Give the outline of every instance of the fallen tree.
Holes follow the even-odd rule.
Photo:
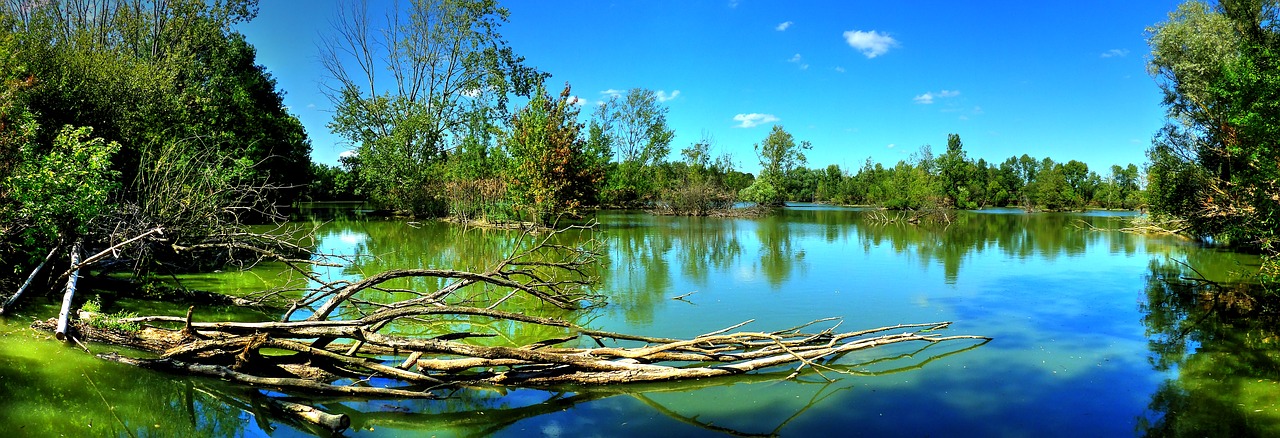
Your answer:
[[[913,323],[841,332],[839,318],[820,319],[785,329],[769,331],[741,331],[750,321],[685,339],[611,332],[581,326],[567,318],[537,315],[539,309],[561,314],[602,304],[601,297],[592,292],[599,245],[595,238],[566,245],[565,233],[589,234],[590,226],[575,226],[539,234],[520,233],[513,253],[487,270],[415,269],[390,270],[355,280],[324,281],[294,264],[315,285],[291,300],[280,322],[194,321],[190,310],[185,317],[159,316],[116,318],[117,323],[141,325],[136,331],[112,329],[126,324],[88,324],[95,319],[109,316],[86,314],[70,325],[71,335],[86,340],[125,345],[152,353],[158,357],[142,358],[111,354],[98,355],[104,359],[167,372],[207,376],[280,391],[372,398],[436,398],[457,387],[603,385],[690,380],[791,368],[790,379],[808,370],[828,379],[826,373],[857,374],[833,363],[851,353],[899,343],[936,343],[969,340],[985,343],[989,337],[940,334],[951,322]],[[488,341],[495,335],[456,329],[479,321],[538,326],[555,333],[537,341],[507,345]],[[317,425],[347,427],[344,421],[289,404],[289,412],[305,412],[298,419],[316,418]],[[442,322],[452,328],[432,333],[388,329],[394,326],[420,326]],[[420,279],[440,286],[423,290],[395,286],[393,280]],[[403,298],[386,303],[365,298],[365,293],[396,293]],[[37,321],[35,328],[49,330],[57,321]]]

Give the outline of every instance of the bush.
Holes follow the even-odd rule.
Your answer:
[[[694,183],[667,190],[664,194],[664,199],[659,212],[666,214],[694,216],[705,216],[717,211],[727,210],[733,206],[735,200],[731,190],[718,185],[707,183]]]
[[[739,199],[743,201],[757,204],[763,206],[773,206],[786,204],[783,194],[771,183],[763,178],[758,178],[749,186],[740,191],[739,195]]]

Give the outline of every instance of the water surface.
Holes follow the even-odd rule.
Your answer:
[[[1178,286],[1191,267],[1215,281],[1237,282],[1257,266],[1257,258],[1199,246],[1171,237],[1151,237],[1115,232],[1128,214],[1026,214],[1014,209],[962,213],[950,224],[913,225],[874,222],[860,209],[804,205],[756,219],[658,217],[634,212],[601,212],[591,237],[605,242],[600,291],[610,298],[607,307],[567,316],[541,307],[529,311],[560,315],[599,329],[676,337],[695,336],[754,318],[747,329],[775,330],[826,317],[844,317],[842,328],[852,330],[904,323],[952,321],[951,333],[993,336],[993,342],[901,346],[840,360],[855,375],[807,374],[797,380],[781,380],[791,369],[739,378],[673,384],[624,386],[602,389],[460,391],[447,400],[383,401],[309,400],[324,409],[352,415],[352,435],[651,436],[658,431],[668,435],[1083,436],[1262,434],[1280,431],[1280,368],[1274,336],[1266,320],[1225,316],[1193,298],[1205,290]],[[44,434],[165,436],[300,435],[310,431],[255,412],[255,397],[270,393],[231,387],[214,381],[166,376],[105,363],[23,328],[32,318],[50,316],[53,303],[36,302],[5,322],[0,344],[0,388],[11,397],[0,406],[0,419]],[[481,269],[512,248],[512,232],[463,228],[457,225],[364,219],[355,217],[318,224],[318,251],[358,256],[351,266],[317,271],[328,279],[351,278],[393,267],[447,267]],[[250,271],[183,277],[185,285],[242,295],[296,280],[265,264]],[[556,332],[477,322],[465,329],[502,332],[496,343],[542,339]],[[228,309],[208,308],[197,315],[204,320],[242,318]],[[149,311],[182,312],[182,306],[153,306]],[[439,284],[406,282],[403,287],[432,288]],[[127,309],[141,304],[123,300],[109,305]],[[392,329],[429,331],[441,328],[401,327]]]

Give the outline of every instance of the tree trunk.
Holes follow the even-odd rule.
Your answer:
[[[68,277],[67,285],[64,295],[55,333],[56,339],[64,341],[68,339],[67,332],[71,307],[76,289],[77,280],[79,275],[79,270],[77,267]],[[70,264],[74,267],[79,265],[82,246],[81,241],[77,240],[72,246]]]
[[[30,285],[49,260],[53,257],[59,248],[59,246],[55,245],[47,256],[30,274],[24,283],[20,287],[0,308],[0,315],[6,314],[12,307],[12,306],[21,296]]]

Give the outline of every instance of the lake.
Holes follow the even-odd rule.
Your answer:
[[[1280,337],[1268,306],[1237,299],[1259,259],[1166,236],[1147,236],[1118,232],[1132,213],[1027,214],[1015,209],[962,212],[949,224],[883,223],[858,208],[795,205],[762,218],[694,218],[654,216],[639,212],[605,211],[593,216],[599,225],[588,235],[605,243],[598,291],[608,297],[607,306],[566,316],[591,328],[668,337],[691,337],[754,319],[745,329],[771,331],[826,317],[843,317],[842,329],[853,330],[905,323],[952,321],[949,333],[990,336],[993,341],[898,346],[846,356],[838,362],[849,374],[808,372],[793,380],[782,380],[792,370],[680,383],[587,388],[461,390],[442,400],[356,401],[338,398],[310,399],[319,408],[352,416],[351,436],[488,435],[523,436],[891,436],[1239,436],[1280,434]],[[35,299],[3,322],[0,343],[0,421],[18,436],[289,436],[310,434],[308,428],[261,415],[261,397],[275,392],[250,390],[211,380],[164,375],[104,362],[25,327],[33,320],[57,314],[53,299]],[[471,228],[445,223],[384,220],[351,216],[315,224],[316,251],[357,257],[350,267],[317,269],[324,278],[349,278],[397,267],[481,268],[510,250],[513,232]],[[298,280],[267,263],[246,271],[179,277],[183,286],[243,295]],[[184,306],[104,296],[106,309],[182,315]],[[198,309],[197,320],[280,317],[212,306]],[[517,342],[546,335],[502,327],[482,327]],[[1192,285],[1180,278],[1199,276],[1229,285],[1221,291]],[[88,345],[95,354],[110,347]]]

